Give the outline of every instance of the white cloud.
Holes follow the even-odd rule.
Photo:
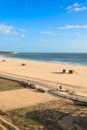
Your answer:
[[[19,32],[14,31],[14,32],[11,33],[18,36],[19,34],[20,36]]]
[[[9,34],[12,35],[24,38],[25,36],[25,34],[24,33],[28,30],[24,29],[16,29],[15,27],[4,24],[0,24],[0,34],[7,35]]]
[[[4,24],[0,24],[0,34],[11,34],[13,29],[13,26],[9,26]]]
[[[44,34],[49,35],[54,35],[54,32],[50,31],[43,31],[40,33]]]
[[[87,7],[83,6],[82,6],[76,2],[77,3],[72,4],[74,5],[69,5],[66,9],[70,12],[75,11],[76,12],[80,11],[87,10]]]
[[[27,32],[27,30],[25,29],[19,29],[20,32]]]
[[[59,27],[57,28],[61,30],[68,29],[87,29],[87,25],[79,26],[81,25],[66,25],[68,26]]]

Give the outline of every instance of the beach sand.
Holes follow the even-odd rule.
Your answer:
[[[75,90],[77,90],[77,93],[83,95],[87,96],[87,66],[72,65],[68,64],[59,64],[53,63],[41,62],[28,60],[14,59],[9,58],[5,58],[6,62],[2,62],[2,57],[0,60],[0,71],[4,72],[13,73],[11,74],[16,74],[29,77],[37,78],[41,79],[46,80],[57,82],[59,82],[65,84],[73,85]],[[70,70],[75,70],[75,73],[73,74],[63,74],[62,71],[63,69]],[[24,66],[22,66],[22,62],[23,63],[27,64]]]
[[[87,66],[72,65],[64,64],[60,64],[44,62],[35,61],[27,60],[16,59],[6,58],[0,58],[0,72],[5,72],[18,75],[30,77],[39,79],[44,80],[46,80],[52,82],[58,82],[64,84],[66,84],[62,86],[71,90],[74,90],[77,94],[85,96],[87,96]],[[47,101],[55,99],[54,97],[48,94],[47,93],[45,98],[42,93],[41,95],[43,96],[38,95],[38,93],[36,93],[37,97],[37,99],[36,99],[36,95],[33,99],[31,95],[34,95],[33,92],[29,92],[29,90],[28,89],[28,93],[32,93],[28,95],[25,89],[24,92],[25,92],[28,97],[26,97],[24,99],[25,101],[29,97],[32,101],[33,100],[33,104],[43,102],[43,100],[49,99]],[[75,73],[73,74],[63,74],[62,71],[63,69],[72,70],[70,69],[75,70]],[[16,98],[17,96],[18,90],[15,90],[15,94],[14,97]],[[20,100],[22,100],[23,94],[21,97],[20,95],[20,99],[19,98],[19,96],[17,99]],[[23,63],[27,64],[24,66],[22,66],[22,62]],[[1,97],[0,95],[0,99],[1,101],[4,96]],[[22,95],[23,93],[23,90],[20,90],[19,89],[20,93],[22,91]],[[2,59],[5,59],[5,62],[2,62]],[[30,103],[28,102],[27,104],[23,104],[26,106]],[[18,104],[18,106],[17,106],[13,108],[18,108],[19,106]],[[24,105],[20,103],[20,106],[23,106]],[[3,92],[4,94],[5,95],[6,92]],[[6,102],[4,101],[6,104],[7,100],[6,99]],[[8,92],[9,94],[7,94],[10,95],[11,94]],[[9,100],[10,96],[8,98]],[[39,101],[37,102],[36,100],[37,100]],[[13,90],[12,92],[14,92]],[[34,100],[35,98],[35,102]],[[8,110],[8,107],[7,108]]]
[[[0,110],[4,111],[8,111],[14,109],[22,108],[38,104],[39,103],[44,103],[49,101],[56,100],[56,99],[55,97],[50,95],[46,93],[42,94],[42,93],[31,91],[33,90],[27,89],[26,88],[24,89],[14,90],[10,91],[0,92]]]

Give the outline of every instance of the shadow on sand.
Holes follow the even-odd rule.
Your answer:
[[[62,72],[52,72],[50,73],[57,74],[65,74]]]

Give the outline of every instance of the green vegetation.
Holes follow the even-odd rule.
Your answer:
[[[3,91],[15,90],[18,89],[23,88],[23,87],[20,83],[13,81],[8,80],[0,78],[0,92]]]
[[[33,106],[25,108],[13,110],[11,111],[2,113],[2,115],[9,119],[10,120],[17,126],[22,130],[75,130],[76,127],[78,130],[81,128],[82,130],[86,130],[87,126],[87,108],[86,106],[82,106],[74,105],[72,102],[64,100],[65,99],[60,99],[56,101],[51,101],[47,103],[43,104],[40,104]]]

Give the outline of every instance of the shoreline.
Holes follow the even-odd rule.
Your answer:
[[[13,59],[20,60],[29,61],[36,62],[49,63],[57,64],[61,65],[65,65],[78,66],[87,67],[87,65],[85,64],[75,63],[67,62],[57,61],[59,62],[55,61],[50,61],[40,60],[30,59],[20,58],[12,57],[8,57],[0,55],[0,59],[1,58]]]

